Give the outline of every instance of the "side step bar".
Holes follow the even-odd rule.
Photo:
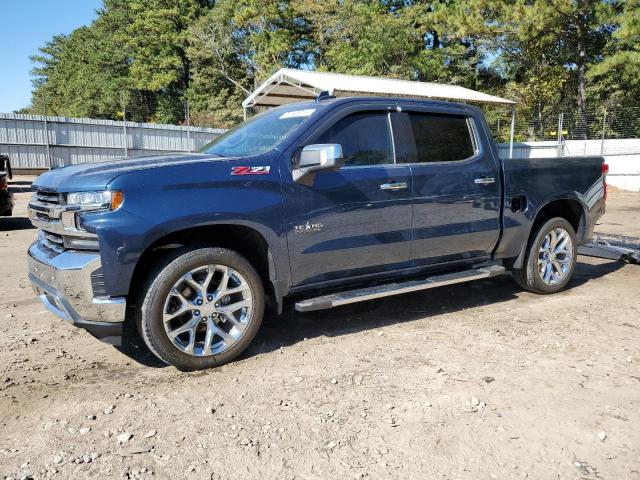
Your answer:
[[[332,308],[337,306],[390,296],[459,283],[498,276],[505,273],[505,267],[497,265],[489,265],[478,268],[438,275],[422,279],[380,285],[326,295],[300,301],[295,304],[295,310],[305,312]]]

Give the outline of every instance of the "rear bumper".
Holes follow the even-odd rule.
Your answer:
[[[36,294],[48,310],[78,327],[85,329],[98,338],[108,343],[120,346],[126,309],[126,298],[94,297],[91,274],[101,267],[100,254],[91,252],[67,251],[51,257],[39,249],[37,241],[28,250],[29,279]]]

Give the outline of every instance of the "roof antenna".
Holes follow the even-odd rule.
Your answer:
[[[316,97],[316,101],[318,102],[324,100],[336,98],[334,94],[333,96],[329,91],[323,91]]]

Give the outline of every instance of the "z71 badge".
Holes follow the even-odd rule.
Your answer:
[[[270,166],[236,166],[231,169],[231,175],[255,175],[270,174]]]

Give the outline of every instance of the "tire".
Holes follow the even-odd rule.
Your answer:
[[[548,220],[541,224],[531,236],[528,244],[523,268],[512,270],[512,275],[517,284],[527,290],[540,294],[552,294],[564,289],[573,276],[576,264],[578,243],[575,232],[571,224],[564,218],[556,217]],[[548,243],[548,237],[553,238],[553,231],[558,238],[561,231],[565,232],[568,237],[566,241],[569,246],[570,250],[560,248],[564,237],[557,239],[556,248],[552,248],[552,241]],[[555,250],[567,252],[563,254],[552,252]],[[546,264],[550,264],[551,274],[547,270]]]
[[[236,251],[220,248],[186,247],[172,252],[148,277],[137,317],[139,330],[147,347],[162,361],[184,371],[198,370],[220,366],[234,359],[244,351],[256,335],[263,318],[265,301],[263,287],[260,278],[250,263]]]

